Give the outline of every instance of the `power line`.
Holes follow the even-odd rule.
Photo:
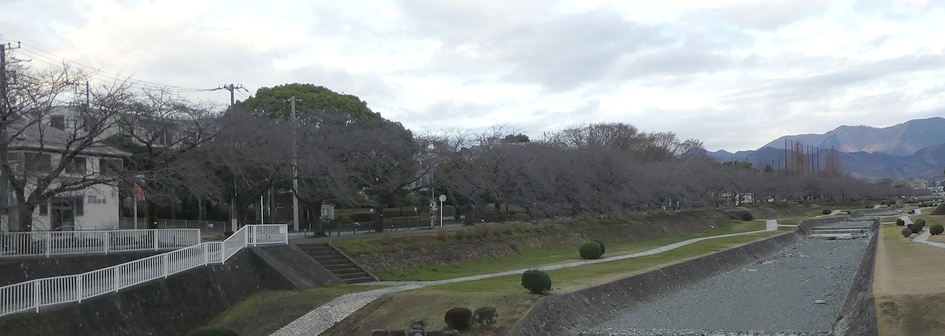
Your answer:
[[[195,88],[164,84],[132,78],[124,75],[88,65],[68,59],[34,46],[21,42],[22,48],[19,52],[26,56],[48,65],[59,67],[67,65],[79,68],[89,72],[89,76],[101,81],[113,81],[121,79],[127,80],[130,85],[144,88],[155,89],[170,89],[181,92],[202,92],[218,90],[220,88]]]

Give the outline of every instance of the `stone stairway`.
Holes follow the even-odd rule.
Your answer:
[[[374,276],[369,273],[356,264],[346,256],[327,243],[317,243],[313,244],[297,244],[299,248],[347,284],[361,283],[374,281],[378,280]]]
[[[870,221],[846,221],[844,222],[836,223],[817,226],[810,229],[811,233],[809,236],[810,238],[829,239],[852,239],[868,237],[871,231]]]

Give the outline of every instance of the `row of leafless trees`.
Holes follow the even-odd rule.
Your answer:
[[[136,184],[144,187],[152,224],[156,207],[190,198],[212,206],[231,209],[234,217],[244,222],[253,203],[270,188],[293,191],[304,205],[317,210],[324,201],[346,206],[369,206],[375,209],[377,230],[383,230],[383,208],[406,199],[420,199],[420,205],[441,193],[470,221],[486,212],[489,204],[498,212],[512,205],[532,217],[610,213],[648,209],[715,206],[734,202],[736,195],[753,194],[755,200],[821,198],[843,200],[881,197],[898,193],[890,184],[868,184],[841,176],[814,175],[800,176],[753,170],[749,167],[723,165],[707,157],[698,140],[680,140],[672,133],[645,133],[628,124],[613,123],[578,126],[545,135],[539,142],[507,127],[497,127],[478,135],[464,130],[417,135],[369,110],[358,98],[311,85],[295,84],[262,89],[246,102],[224,108],[191,102],[168,90],[121,81],[105,85],[89,85],[90,74],[66,68],[40,72],[21,67],[16,81],[4,86],[0,116],[0,168],[10,191],[3,205],[14,230],[28,230],[33,211],[56,195],[69,194],[97,184],[116,185],[128,191]],[[105,169],[107,161],[102,161],[100,169],[76,171],[77,162],[90,154],[123,160],[124,169]],[[62,158],[40,166],[15,158],[31,142],[37,151],[53,153]],[[303,96],[298,118],[290,119],[285,98]],[[52,119],[64,105],[71,108],[68,120],[58,125]]]

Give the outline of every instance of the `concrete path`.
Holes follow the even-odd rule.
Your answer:
[[[690,239],[641,252],[592,260],[583,260],[496,273],[433,281],[397,282],[383,281],[364,283],[364,285],[393,285],[391,287],[356,293],[346,294],[304,315],[272,334],[272,336],[289,336],[318,335],[372,301],[385,294],[398,292],[437,285],[478,280],[496,277],[520,274],[529,269],[551,270],[652,255],[664,252],[705,240],[752,234],[777,230],[778,225],[776,220],[766,220],[766,230],[705,237]]]

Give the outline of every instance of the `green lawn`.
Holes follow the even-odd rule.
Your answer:
[[[312,310],[332,300],[345,294],[383,288],[379,286],[339,285],[330,285],[325,287],[303,290],[271,291],[264,291],[251,296],[215,318],[205,327],[219,327],[233,330],[242,336],[267,336]]]
[[[571,261],[580,260],[577,247],[566,247],[566,248],[535,250],[518,255],[500,258],[495,258],[451,265],[390,270],[377,270],[373,273],[383,280],[402,281],[422,280],[426,281],[439,280],[520,269]],[[684,235],[637,240],[619,244],[611,243],[606,245],[606,255],[619,255],[639,252],[689,239],[710,236],[764,230],[765,226],[764,221],[730,221],[724,226],[712,230]]]

